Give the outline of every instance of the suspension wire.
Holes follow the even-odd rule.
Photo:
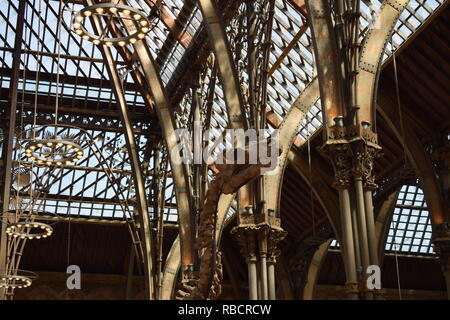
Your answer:
[[[405,143],[404,121],[403,118],[400,94],[398,75],[397,65],[396,58],[396,54],[394,49],[393,40],[393,35],[392,33],[391,40],[391,50],[393,59],[394,77],[396,94],[396,98],[399,116],[401,135],[401,142],[403,150],[404,160],[404,168],[406,167],[408,162]]]
[[[43,49],[43,40],[40,36],[41,32],[41,24],[42,4],[42,0],[39,0],[38,13],[38,28],[37,35],[38,35],[37,39],[38,45],[36,54],[38,58],[36,61],[37,65],[36,66],[36,76],[35,83],[36,81],[35,88],[34,107],[33,130],[33,140],[35,137],[35,130],[37,119],[37,113],[38,95],[38,91],[40,80],[40,74],[42,63],[42,57],[41,52]]]
[[[71,190],[69,197],[69,201],[67,203],[67,207],[68,225],[68,231],[67,250],[67,266],[71,265],[70,264],[70,254],[71,236],[71,220],[70,205],[71,201],[70,200],[73,190],[73,186],[72,185]]]
[[[311,210],[312,228],[313,234],[315,237],[316,232],[315,223],[314,202],[312,186],[312,168],[310,138],[311,137],[309,129],[310,120],[309,118],[309,114],[307,111],[306,116],[306,120],[307,140],[308,164],[308,170],[310,190],[310,200]]]
[[[38,28],[37,39],[38,45],[37,50],[36,69],[36,76],[34,104],[34,110],[32,132],[32,139],[36,138],[37,115],[38,101],[38,94],[40,79],[40,75],[42,64],[42,55],[44,38],[45,32],[45,27],[42,33],[42,39],[41,37],[42,21],[41,23],[42,9],[42,0],[39,0],[38,15]],[[31,186],[31,180],[30,183],[30,198],[29,207],[30,213],[32,213],[34,204],[38,200],[34,198],[34,190]],[[34,172],[34,161],[32,161],[31,166],[31,173]],[[30,33],[30,41],[31,39],[31,31]],[[38,179],[36,183],[39,183]],[[39,170],[39,168],[36,169]]]
[[[30,53],[26,54],[23,62],[24,66],[22,80],[21,98],[20,119],[20,133],[18,139],[23,140],[23,127],[24,129],[23,121],[24,111],[25,97],[25,93],[27,68],[29,61]],[[27,20],[28,14],[28,2],[25,6],[25,21]],[[25,24],[23,32],[24,34],[23,38],[26,40],[27,38],[27,28]],[[19,187],[15,190],[16,192],[16,210],[17,208],[17,199],[19,199]],[[16,174],[16,178],[20,181],[20,170],[14,170]],[[21,161],[20,152],[21,148],[19,149],[18,164],[18,168],[20,168]],[[19,145],[16,141],[16,145]],[[31,31],[30,36],[31,38]]]
[[[16,154],[18,160],[18,164],[17,169],[12,171],[15,172],[17,181],[16,184],[16,201],[14,210],[16,223],[21,217],[22,209],[23,209],[22,205],[18,203],[19,199],[19,191],[20,185],[19,185],[22,174],[20,170],[21,164],[21,149],[22,151],[21,144],[18,142],[23,139],[23,131],[24,127],[23,122],[25,97],[25,93],[27,68],[29,61],[30,53],[25,54],[21,93],[22,93],[21,101],[20,116],[20,132],[16,142],[16,144],[19,148]],[[18,237],[17,239],[13,239],[14,245],[13,244],[14,249],[13,254],[14,256],[12,262],[9,258],[11,265],[7,267],[11,272],[11,274],[17,274],[18,263],[14,259],[17,254],[17,250],[20,241]],[[24,19],[26,20],[28,16],[28,2],[25,6],[25,15]],[[24,39],[27,40],[27,28],[24,24]],[[32,196],[31,179],[31,172],[30,175],[30,193]],[[12,288],[10,293],[14,293],[14,288]],[[25,244],[26,240],[25,238],[23,242]],[[30,39],[31,37],[31,31],[30,33]],[[30,203],[33,201],[30,199]],[[31,168],[32,173],[33,168]],[[25,176],[25,171],[23,173]]]
[[[395,239],[394,240],[395,255],[396,267],[396,272],[398,288],[399,300],[402,300],[401,287],[400,282],[400,278],[399,267],[398,260],[397,243]]]
[[[59,93],[60,71],[61,49],[61,32],[62,28],[63,8],[63,4],[61,1],[59,4],[58,27],[57,25],[58,30],[57,41],[57,61],[56,82],[56,91],[55,96],[56,94],[55,109],[55,135],[56,137],[56,133],[58,121],[58,117],[59,97]]]

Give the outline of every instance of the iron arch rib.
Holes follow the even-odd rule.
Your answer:
[[[134,46],[145,77],[150,88],[154,99],[157,113],[169,154],[169,158],[172,171],[177,202],[180,230],[180,239],[181,259],[184,272],[190,264],[194,264],[195,260],[194,247],[193,249],[194,239],[194,217],[191,213],[191,201],[186,170],[182,162],[181,156],[179,152],[172,152],[177,149],[177,139],[175,133],[175,126],[172,112],[169,105],[162,82],[148,47],[142,42],[136,42]]]
[[[357,99],[359,106],[359,121],[366,121],[370,123],[375,127],[375,115],[377,91],[377,84],[379,76],[381,63],[386,46],[390,39],[392,33],[401,13],[406,7],[410,0],[387,0],[383,2],[379,15],[377,25],[370,29],[361,50],[361,55],[359,63],[359,71],[357,77]]]
[[[278,216],[280,209],[280,200],[282,183],[284,172],[287,162],[289,152],[297,134],[297,130],[305,116],[310,109],[319,98],[319,86],[318,79],[314,78],[312,81],[304,90],[296,100],[281,124],[279,128],[278,138],[281,151],[277,166],[273,174],[264,176],[264,181],[266,193],[266,204],[268,209],[272,209]]]
[[[339,55],[335,31],[333,25],[331,11],[329,1],[325,0],[315,0],[313,1],[306,1],[308,12],[309,24],[311,29],[314,51],[316,59],[315,65],[317,69],[318,73],[320,92],[324,122],[326,128],[334,126],[334,117],[345,115],[343,95],[342,76],[340,72]],[[326,134],[326,129],[323,133]]]
[[[227,39],[223,22],[216,5],[215,1],[211,0],[199,0],[200,7],[205,20],[209,35],[219,67],[221,83],[224,89],[225,102],[226,102],[229,120],[231,128],[236,129],[246,129],[247,125],[245,117],[244,105],[237,76],[237,72],[235,68],[229,43]]]
[[[121,118],[125,129],[125,136],[131,164],[133,171],[133,178],[136,189],[137,206],[139,214],[139,218],[142,225],[141,227],[144,255],[144,264],[147,294],[150,299],[154,299],[154,283],[153,260],[151,255],[151,251],[153,247],[152,240],[152,232],[145,192],[145,186],[138,154],[132,126],[130,121],[127,104],[125,98],[120,78],[110,49],[105,44],[101,48],[101,52],[104,59],[111,82],[114,84],[113,89],[120,111]],[[92,15],[93,27],[99,35],[103,33],[103,28],[99,18]],[[89,0],[85,1],[85,5],[93,5],[94,1]]]

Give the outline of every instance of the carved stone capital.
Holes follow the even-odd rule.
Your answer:
[[[261,224],[259,225],[241,225],[232,229],[231,233],[240,246],[241,254],[246,258],[247,262],[256,262],[258,256],[263,257],[267,257],[268,261],[275,263],[277,257],[282,253],[277,247],[280,241],[282,241],[288,233],[279,227],[272,227],[267,224]]]
[[[375,179],[373,173],[374,159],[380,155],[381,148],[378,144],[377,134],[373,132],[367,124],[355,126],[327,128],[327,140],[321,149],[322,153],[330,159],[334,168],[335,176],[334,186],[336,189],[347,188],[350,184],[352,177],[361,178],[364,182],[365,188],[371,190],[376,189]]]
[[[353,143],[352,147],[354,151],[355,156],[353,159],[353,172],[354,176],[363,179],[365,189],[369,190],[373,190],[377,188],[377,186],[375,183],[375,178],[373,170],[374,165],[374,161],[380,154],[380,149],[368,145],[361,141]]]
[[[335,176],[335,180],[333,185],[336,189],[347,188],[350,184],[352,176],[352,164],[351,157],[350,148],[348,143],[345,142],[341,144],[326,144],[322,149],[322,153],[330,159],[334,169]]]
[[[281,252],[282,251],[278,248],[278,244],[287,236],[287,232],[281,229],[271,229],[268,236],[267,243],[267,247],[268,261],[272,263],[276,263],[276,259],[280,256]]]
[[[239,226],[232,228],[231,233],[237,242],[240,248],[241,254],[250,262],[256,262],[256,252],[257,227],[255,226]]]

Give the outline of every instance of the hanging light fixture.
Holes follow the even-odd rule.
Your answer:
[[[25,288],[31,286],[33,281],[38,278],[37,274],[33,272],[24,270],[16,270],[15,274],[11,274],[5,273],[0,274],[0,288],[6,288],[13,289],[20,288],[18,289]]]
[[[57,134],[61,126],[58,125],[58,115],[60,88],[60,71],[61,49],[61,32],[63,25],[63,7],[61,4],[58,17],[57,52],[57,57],[55,103],[55,121],[53,126],[49,125],[46,127],[53,127],[53,133],[45,132],[40,139],[36,137],[36,114],[32,130],[32,138],[25,141],[25,156],[30,160],[39,164],[43,164],[49,166],[58,166],[69,165],[82,159],[84,155],[82,148],[78,143],[68,135]],[[82,16],[88,16],[91,14],[85,12]],[[37,113],[37,105],[35,106],[35,113]],[[34,103],[37,104],[37,98]],[[37,87],[39,84],[37,80]],[[37,88],[36,90],[36,97],[37,95]],[[78,17],[76,20],[80,20]]]
[[[46,139],[30,141],[26,146],[25,153],[26,157],[32,161],[36,161],[38,164],[55,165],[59,166],[66,165],[76,162],[82,159],[84,154],[82,147],[75,142],[57,135]]]
[[[7,216],[6,222],[7,220],[5,231],[9,238],[13,240],[21,240],[44,239],[52,235],[54,230],[53,230],[52,226],[46,223],[34,221],[39,216],[38,212],[30,208],[34,203],[33,201],[28,204],[28,209],[24,209],[17,207],[13,210],[7,211],[0,216],[3,222],[3,215]]]
[[[15,238],[19,237],[22,239],[37,239],[46,238],[53,233],[53,229],[50,225],[43,223],[31,221],[24,222],[18,222],[9,224],[6,228],[6,233],[10,236]],[[34,230],[38,230],[32,233],[30,233]]]
[[[72,25],[75,32],[77,34],[85,40],[90,41],[97,45],[118,46],[124,46],[131,43],[132,44],[139,40],[144,39],[149,32],[155,27],[159,20],[160,14],[159,7],[155,4],[152,8],[152,15],[148,16],[141,10],[125,5],[109,3],[100,3],[83,8],[72,17]],[[108,21],[119,20],[127,20],[133,22],[134,27],[123,27],[122,29],[127,31],[128,34],[122,37],[108,37],[104,34],[98,35],[88,31],[85,26],[86,17],[97,16],[106,18]]]

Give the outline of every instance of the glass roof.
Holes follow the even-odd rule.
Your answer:
[[[432,232],[432,228],[426,203],[422,190],[416,186],[408,186],[406,185],[401,188],[393,214],[391,223],[386,242],[386,251],[394,251],[413,254],[434,254],[433,246],[431,242]]]
[[[96,125],[96,129],[91,131],[92,136],[104,135],[104,139],[101,143],[106,145],[107,141],[117,149],[123,148],[124,138],[120,132],[102,126],[107,121],[115,121],[113,127],[121,128],[116,109],[116,102],[100,50],[90,42],[84,40],[69,30],[72,12],[80,9],[81,5],[70,2],[63,10],[64,23],[61,33],[60,84],[61,107],[77,111],[76,115],[61,114],[61,121],[75,121],[80,124],[87,122]],[[280,119],[284,117],[302,90],[312,79],[314,72],[310,32],[306,26],[304,17],[288,1],[276,0],[269,68],[279,62],[268,80],[268,105]],[[51,106],[55,104],[57,60],[57,27],[60,2],[53,0],[25,0],[26,4],[24,36],[23,36],[19,88],[24,95],[18,100],[26,105],[32,105],[37,94],[39,104]],[[163,17],[146,39],[155,60],[159,66],[163,83],[167,84],[175,75],[174,71],[189,45],[196,45],[192,40],[199,31],[203,19],[195,0],[163,0]],[[7,107],[10,83],[15,32],[19,0],[0,1],[0,106]],[[411,0],[407,8],[402,14],[393,37],[393,45],[396,50],[445,0]],[[63,178],[51,190],[69,196],[68,190],[63,188],[72,178],[77,181],[70,196],[78,196],[82,198],[108,197],[107,183],[87,187],[97,180],[102,181],[101,173],[75,170],[70,178]],[[49,199],[46,204],[49,210],[60,212],[77,212],[81,214],[120,217],[116,204],[100,204],[82,201],[66,209],[67,201]],[[133,78],[121,56],[115,49],[111,49],[123,77],[126,99],[133,114],[147,115],[146,103],[134,84]],[[218,80],[214,92],[213,118],[211,124],[213,131],[218,135],[227,127],[228,123],[222,87]],[[305,138],[321,126],[320,100],[302,123],[299,134]],[[380,6],[380,1],[361,0],[363,13],[362,29],[363,33],[373,11]],[[182,126],[190,110],[190,92],[176,108],[178,125]],[[176,220],[175,198],[171,185],[172,181],[168,177],[166,195],[168,203],[173,204],[167,208],[167,219]],[[129,4],[150,13],[151,1],[129,0]],[[151,137],[146,133],[138,136],[141,158]],[[154,129],[147,120],[133,122],[135,130],[150,131]],[[209,66],[202,90],[206,93],[212,74],[212,66]],[[110,111],[112,120],[89,115],[99,111]],[[83,165],[92,169],[98,164],[87,159]],[[42,111],[41,117],[48,122],[52,119]],[[294,45],[290,51],[285,50],[289,44]],[[24,119],[30,119],[30,113],[24,115]],[[85,110],[86,115],[80,114],[79,110]],[[120,165],[129,166],[125,160]],[[384,58],[390,54],[389,47]],[[51,107],[46,114],[51,114]]]
[[[423,192],[419,187],[411,185],[403,185],[397,198],[386,240],[385,248],[386,252],[397,252],[402,254],[421,255],[433,255],[435,254],[431,240],[432,238],[432,226]],[[339,247],[337,240],[333,240],[330,245],[330,249],[338,249]]]

